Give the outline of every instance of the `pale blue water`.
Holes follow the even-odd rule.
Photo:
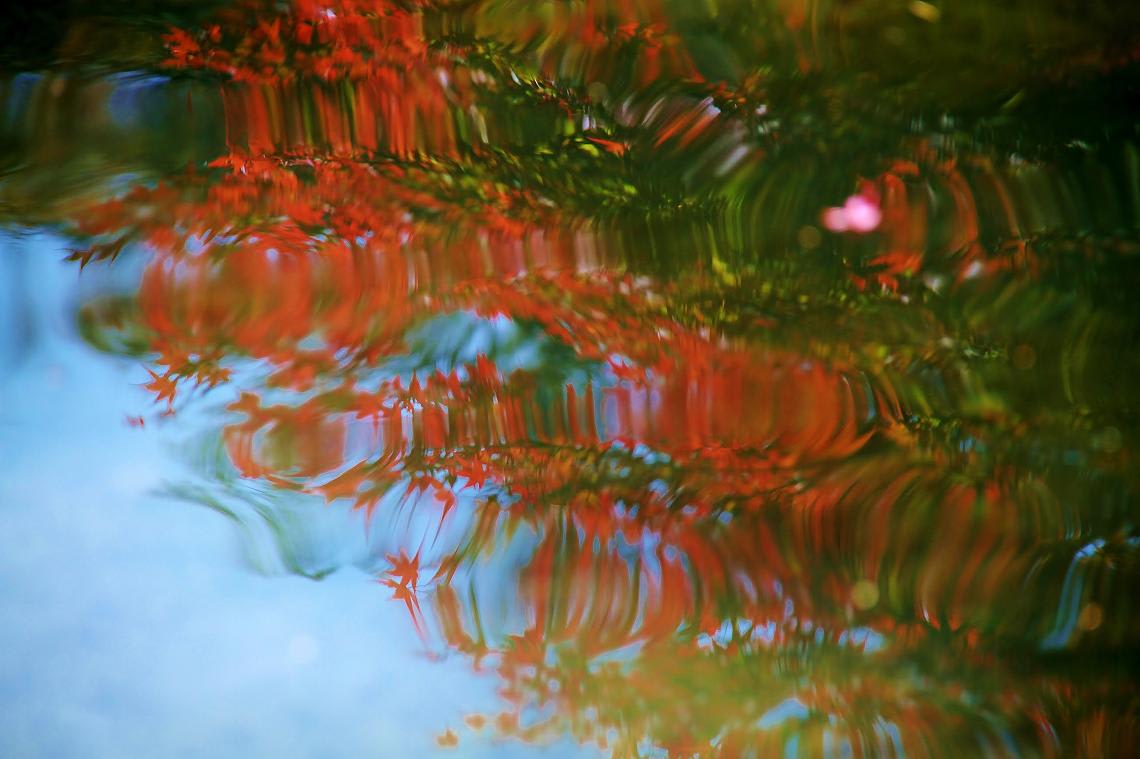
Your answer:
[[[411,757],[437,751],[433,736],[450,727],[463,735],[462,756],[531,756],[537,747],[479,741],[463,730],[462,715],[494,699],[495,681],[472,673],[466,659],[431,660],[403,610],[363,571],[345,568],[318,582],[265,567],[233,524],[217,513],[160,495],[164,486],[190,476],[174,445],[187,431],[185,418],[176,430],[131,427],[124,418],[149,410],[151,398],[139,385],[147,376],[137,362],[100,355],[80,341],[68,316],[79,288],[99,287],[89,271],[80,279],[54,237],[0,237],[0,620],[0,757]],[[347,555],[364,549],[359,516],[330,507],[312,515],[326,543],[338,544]],[[566,743],[544,749],[555,757],[582,752]],[[28,302],[12,296],[33,283],[36,298]]]

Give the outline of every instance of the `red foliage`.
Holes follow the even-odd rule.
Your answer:
[[[599,260],[594,222],[550,201],[544,179],[521,179],[520,161],[476,139],[479,98],[507,90],[519,77],[462,62],[486,52],[426,34],[425,3],[299,2],[268,18],[243,7],[204,30],[170,33],[171,66],[216,71],[239,83],[223,88],[231,151],[206,168],[87,210],[77,228],[96,242],[73,257],[81,263],[116,257],[128,242],[144,242],[152,252],[137,299],[156,359],[147,388],[171,411],[197,388],[241,384],[223,435],[231,463],[242,476],[356,505],[367,515],[399,498],[459,533],[429,561],[407,548],[389,555],[380,577],[426,639],[431,631],[477,663],[493,660],[511,707],[492,721],[499,732],[531,738],[568,731],[624,755],[646,739],[674,754],[779,753],[794,731],[809,754],[842,739],[858,753],[887,745],[921,753],[965,680],[945,673],[950,666],[979,671],[995,665],[986,643],[1024,623],[1023,589],[1041,563],[1028,549],[1044,537],[1061,540],[1061,520],[1032,477],[968,477],[919,444],[884,365],[727,333],[722,322],[684,307],[684,287]],[[679,149],[736,134],[716,103],[746,103],[745,94],[702,81],[658,2],[554,3],[543,25],[524,15],[505,26],[505,40],[522,46],[547,38],[533,70],[548,76],[528,91],[561,119],[580,96],[558,85],[570,70],[586,84],[632,52],[632,85],[646,87],[661,76],[684,80],[707,99],[647,105],[639,139],[584,136],[599,161],[621,162],[644,147]],[[896,163],[874,181],[883,209],[878,252],[848,273],[859,288],[899,290],[933,258],[948,258],[960,278],[1004,265],[983,255],[971,187],[958,167],[919,152],[920,163]],[[533,331],[557,358],[537,367],[489,351],[448,362],[415,361],[415,330],[460,312]],[[513,594],[512,629],[493,629],[479,618],[478,574],[514,535],[530,537],[522,568],[500,569]],[[975,696],[1004,720],[1024,712],[999,685]],[[766,726],[764,715],[791,699],[812,717],[802,725]],[[1053,752],[1045,704],[1035,714],[1035,750]],[[954,215],[953,233],[931,246],[938,213]],[[519,715],[532,705],[555,705],[546,722],[530,724]],[[932,183],[953,202],[936,210],[925,189]],[[1061,682],[1043,677],[1040,691],[1060,700]],[[964,717],[951,727],[984,732],[1003,720],[970,726]],[[943,677],[910,677],[917,661]],[[1005,606],[1011,616],[995,623],[986,611]],[[442,748],[459,742],[450,729],[436,740]],[[803,22],[792,2],[788,26]],[[1002,509],[1016,497],[1024,510]]]

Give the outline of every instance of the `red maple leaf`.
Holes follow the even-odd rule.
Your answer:
[[[146,369],[153,379],[143,387],[156,394],[156,402],[167,401],[168,407],[172,407],[177,390],[177,378],[171,376],[169,372],[163,375],[160,375],[150,369]]]
[[[409,586],[413,589],[417,587],[419,570],[419,552],[410,558],[402,551],[397,555],[387,554],[386,559],[393,566],[387,573],[390,577],[399,578],[399,585]]]

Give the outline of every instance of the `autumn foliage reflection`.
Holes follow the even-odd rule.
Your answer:
[[[700,289],[712,282],[730,292],[746,277],[714,255],[681,276],[663,276],[619,245],[606,217],[620,211],[698,213],[634,170],[647,154],[689,151],[695,163],[731,154],[745,178],[765,149],[742,138],[760,88],[754,80],[730,88],[701,76],[659,2],[554,3],[541,23],[498,4],[338,2],[294,2],[283,14],[243,5],[204,29],[169,34],[170,67],[221,73],[230,152],[207,165],[84,211],[74,230],[91,244],[74,256],[86,265],[142,243],[149,251],[135,313],[153,359],[150,389],[171,414],[197,390],[234,386],[223,435],[229,460],[242,477],[355,505],[376,525],[391,509],[409,507],[424,519],[424,537],[387,556],[379,576],[425,637],[498,672],[507,708],[488,721],[498,733],[536,740],[570,734],[624,756],[659,747],[674,755],[807,753],[914,754],[1004,746],[1060,757],[1085,740],[1122,750],[1135,745],[1136,721],[1105,723],[1104,711],[1122,686],[1105,676],[1074,700],[1075,684],[1008,653],[1011,648],[1133,644],[1138,635],[1120,591],[1137,573],[1135,546],[1092,527],[1075,533],[1047,475],[1015,461],[980,461],[939,437],[932,386],[949,393],[933,362],[910,373],[853,341],[789,344],[751,304],[702,307]],[[981,162],[967,170],[921,146],[866,181],[883,210],[873,252],[836,268],[826,289],[854,299],[869,292],[889,302],[923,271],[955,282],[1036,270],[1032,250],[985,246],[970,170],[1002,187]],[[609,112],[587,86],[624,65],[629,99]],[[1024,422],[993,410],[989,434],[1023,435]],[[527,131],[513,123],[504,103],[527,110]],[[662,79],[684,81],[685,91],[657,96]],[[926,312],[918,327],[939,338],[937,317]],[[552,179],[536,160],[563,160]],[[1082,610],[1096,607],[1110,621],[1092,623]],[[1096,581],[1059,584],[1073,572]],[[803,9],[788,3],[790,27]]]

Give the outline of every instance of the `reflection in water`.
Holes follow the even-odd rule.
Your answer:
[[[502,678],[502,704],[437,738],[444,748],[478,729],[537,742],[567,734],[617,754],[937,754],[1130,755],[1139,737],[1132,673],[1140,631],[1131,588],[1140,580],[1135,459],[1140,165],[1133,124],[1111,93],[1121,81],[1134,91],[1137,43],[1107,12],[1033,8],[808,2],[697,4],[644,1],[416,3],[296,0],[286,7],[247,3],[168,32],[162,70],[190,80],[153,83],[155,103],[124,107],[124,85],[98,85],[126,131],[174,91],[212,131],[184,150],[185,170],[133,153],[161,175],[123,176],[72,199],[62,219],[83,245],[72,256],[80,266],[146,255],[137,293],[85,302],[78,318],[90,344],[145,359],[160,411],[146,425],[232,389],[216,419],[220,450],[194,494],[218,507],[252,488],[292,570],[315,577],[335,568],[293,530],[297,493],[354,502],[379,536],[371,566],[432,650],[458,652]],[[995,58],[986,84],[962,67],[960,39],[980,27]],[[10,130],[55,81],[9,83]],[[1055,102],[1093,114],[1046,119]]]

